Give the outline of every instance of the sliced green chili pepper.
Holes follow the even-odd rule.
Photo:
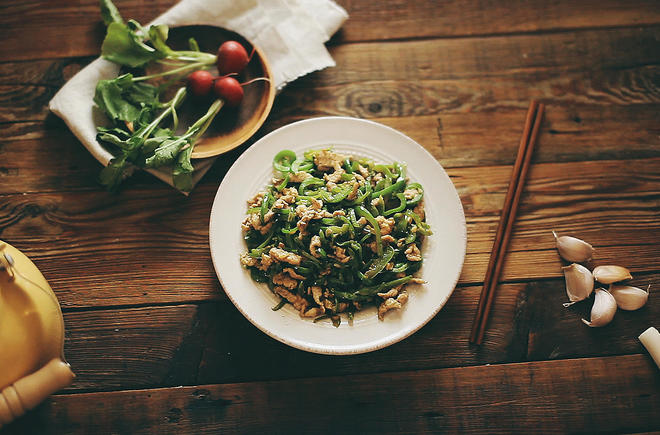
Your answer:
[[[277,311],[283,307],[285,304],[286,306],[287,300],[283,298],[282,298],[279,303],[275,306],[271,308],[273,312],[274,311]]]
[[[294,227],[289,229],[285,228],[281,228],[280,231],[284,234],[293,234],[297,232],[298,230],[298,228],[296,227]]]
[[[263,283],[268,282],[270,281],[268,276],[259,270],[251,267],[250,272],[251,278],[256,282]]]
[[[350,159],[348,159],[348,158],[344,160],[343,165],[346,172],[346,173],[351,174],[354,172]]]
[[[349,218],[352,225],[355,229],[359,229],[362,228],[362,224],[361,226],[357,221],[357,220],[354,209],[350,208],[348,211]]]
[[[315,177],[304,179],[301,183],[298,190],[301,195],[311,195],[312,192],[308,192],[308,187],[313,186],[321,186],[326,185],[324,181],[320,179]],[[313,191],[317,196],[319,193],[318,191]]]
[[[344,226],[348,224],[348,231],[351,238],[355,238],[355,230],[352,224],[349,219],[344,216],[339,215],[341,216],[337,216],[337,219],[344,223]]]
[[[381,236],[380,227],[378,223],[373,216],[367,209],[362,206],[358,206],[354,208],[356,212],[359,216],[365,217],[365,218],[373,228],[376,239],[375,239],[377,250],[378,256],[382,256],[383,252]]]
[[[411,210],[406,210],[406,215],[410,216],[415,222],[416,226],[417,224],[418,230],[416,230],[422,234],[422,235],[427,236],[433,234],[431,230],[429,225],[421,220],[420,216]]]
[[[389,195],[393,193],[399,192],[403,190],[405,186],[405,179],[400,178],[393,184],[383,189],[374,191],[371,196],[372,200],[380,196],[384,196]]]
[[[284,178],[280,184],[276,186],[276,189],[278,192],[283,190],[287,185],[290,177],[289,173],[287,173]]]
[[[327,227],[326,231],[325,232],[326,237],[335,236],[343,234],[349,233],[351,228],[350,224],[344,224],[341,226],[333,226]]]
[[[397,193],[395,196],[399,199],[400,203],[400,205],[396,207],[389,210],[386,210],[383,214],[384,216],[388,216],[402,211],[405,210],[407,202],[406,201],[405,196],[401,193]]]
[[[385,177],[390,179],[391,180],[395,178],[391,171],[389,167],[385,165],[375,165],[373,169],[377,171],[385,174]]]
[[[304,172],[311,170],[314,167],[313,162],[303,158],[296,158],[291,165],[291,172],[295,173],[303,171]]]
[[[405,237],[404,242],[407,246],[415,241],[417,237],[416,233],[412,232],[414,233],[411,233]]]
[[[337,203],[341,201],[346,198],[351,191],[353,186],[347,185],[343,185],[340,187],[336,187],[332,192],[328,192],[324,190],[321,190],[320,196],[322,200],[328,203]]]
[[[358,205],[364,203],[364,201],[370,197],[372,193],[372,188],[369,182],[365,183],[365,191],[362,193],[358,194],[358,196],[355,200],[348,203],[350,205]]]
[[[394,255],[395,251],[391,246],[387,246],[384,253],[382,257],[375,259],[364,274],[365,278],[371,279],[381,272],[392,259]]]
[[[265,224],[264,218],[266,213],[269,209],[270,205],[268,204],[271,198],[271,194],[268,190],[264,195],[262,201],[262,203],[260,209],[260,220],[261,224]]]
[[[409,263],[398,263],[393,267],[394,268],[390,271],[394,273],[399,273],[403,272],[407,270],[409,266]]]
[[[375,186],[373,191],[378,192],[387,188],[391,186],[392,184],[389,178],[384,178],[379,181],[378,181]],[[380,195],[376,195],[374,198],[378,196]]]
[[[408,190],[412,189],[417,190],[418,193],[411,199],[407,201],[407,205],[410,206],[416,206],[420,201],[423,197],[424,191],[422,186],[418,183],[411,183],[405,188]]]
[[[276,154],[273,160],[273,166],[275,170],[280,172],[284,174],[291,171],[291,167],[292,163],[296,160],[296,155],[293,151],[287,150],[283,150]]]

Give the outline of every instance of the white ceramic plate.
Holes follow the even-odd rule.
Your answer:
[[[373,122],[354,118],[338,117],[324,117],[305,120],[288,125],[270,133],[251,146],[232,166],[219,187],[212,209],[210,221],[210,250],[215,270],[227,295],[244,316],[262,331],[285,344],[311,352],[329,354],[356,354],[380,349],[406,338],[427,323],[443,306],[451,294],[460,275],[466,250],[466,224],[460,199],[449,177],[439,163],[423,148],[413,140],[392,128]],[[370,158],[380,163],[407,162],[409,179],[421,183],[425,190],[425,208],[428,222],[435,234],[425,239],[422,249],[425,264],[417,274],[429,284],[422,285],[408,285],[409,300],[402,309],[389,312],[383,321],[378,320],[375,307],[356,313],[352,326],[344,318],[339,328],[334,328],[329,321],[314,323],[310,320],[301,318],[296,310],[288,304],[278,311],[271,310],[281,300],[264,285],[255,283],[247,270],[241,267],[238,256],[247,250],[240,225],[245,216],[247,200],[270,183],[272,176],[272,160],[275,154],[284,149],[290,149],[300,155],[304,150],[333,146],[336,151],[351,155]]]

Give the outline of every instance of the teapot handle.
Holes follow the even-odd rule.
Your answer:
[[[14,384],[7,387],[0,392],[0,428],[5,425],[24,414],[29,410],[35,407],[48,396],[60,389],[70,384],[75,376],[66,362],[56,358],[52,360],[39,370],[18,380]]]

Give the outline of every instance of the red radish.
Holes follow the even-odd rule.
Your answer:
[[[219,48],[217,54],[217,67],[219,72],[223,75],[233,73],[240,73],[248,63],[250,59],[244,47],[239,43],[235,41],[225,41]]]
[[[239,105],[243,97],[244,93],[243,89],[239,82],[232,77],[225,76],[216,80],[213,86],[214,91],[217,97],[223,99],[228,106],[234,107]]]
[[[199,97],[203,96],[208,95],[212,88],[213,87],[214,77],[210,72],[203,70],[199,70],[192,73],[188,78],[188,84],[189,88],[194,95]]]

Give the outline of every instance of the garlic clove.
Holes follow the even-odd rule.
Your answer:
[[[639,309],[646,304],[649,294],[650,284],[646,291],[637,287],[610,284],[609,291],[615,299],[619,308],[621,309],[630,311]]]
[[[605,284],[610,284],[628,279],[632,279],[632,277],[629,270],[623,267],[619,266],[609,265],[599,266],[594,269],[593,272],[594,279],[599,282]]]
[[[591,327],[601,327],[606,325],[611,322],[616,312],[617,306],[616,300],[609,292],[602,288],[595,289],[595,300],[591,310],[591,320],[589,321],[582,319],[585,324]]]
[[[592,293],[594,286],[594,279],[592,273],[585,267],[576,263],[570,265],[562,268],[564,272],[567,294],[570,302],[563,305],[568,306],[576,302],[586,299]]]
[[[578,263],[586,262],[592,258],[595,249],[589,243],[577,238],[569,236],[558,236],[553,230],[553,234],[556,240],[556,246],[560,256],[567,261]]]

